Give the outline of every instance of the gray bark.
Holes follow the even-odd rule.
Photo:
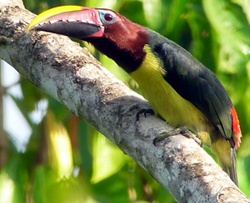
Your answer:
[[[26,10],[15,0],[4,2],[0,1],[0,57],[15,68],[23,77],[62,103],[73,113],[80,118],[85,120],[118,146],[122,151],[131,157],[148,172],[180,202],[250,202],[248,198],[240,191],[207,153],[192,140],[180,135],[171,136],[155,146],[152,142],[156,136],[173,129],[162,120],[153,116],[141,116],[138,122],[136,116],[140,110],[150,108],[147,102],[139,95],[132,91],[99,64],[86,50],[66,37],[43,32],[27,31],[28,25],[35,15]]]

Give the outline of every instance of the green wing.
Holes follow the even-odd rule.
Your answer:
[[[176,91],[181,96],[196,106],[205,116],[222,134],[225,139],[230,139],[232,136],[232,120],[231,111],[232,103],[224,88],[213,72],[212,72],[197,60],[188,52],[173,42],[150,30],[148,31],[151,38],[149,45],[151,46],[152,50],[161,60],[166,71],[164,78]]]

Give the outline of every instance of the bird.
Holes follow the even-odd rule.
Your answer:
[[[93,45],[96,49],[113,60],[133,78],[139,85],[152,108],[155,115],[160,117],[177,129],[182,126],[195,133],[197,137],[215,153],[222,168],[230,177],[233,182],[238,186],[238,181],[236,169],[236,154],[237,150],[240,146],[242,135],[238,118],[236,111],[232,103],[223,86],[215,74],[196,59],[186,50],[171,40],[148,28],[133,22],[116,12],[109,9],[101,8],[90,8],[79,6],[73,6],[69,5],[56,7],[48,10],[35,17],[29,25],[28,30],[46,31],[63,35],[88,42]]]

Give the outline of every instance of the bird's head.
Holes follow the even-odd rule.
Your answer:
[[[118,13],[108,9],[95,9],[78,6],[61,6],[46,11],[37,16],[30,24],[28,30],[37,30],[50,32],[64,35],[89,42],[94,45],[96,49],[113,59],[116,63],[129,73],[133,71],[140,66],[146,54],[143,49],[149,40],[147,28],[132,22]]]

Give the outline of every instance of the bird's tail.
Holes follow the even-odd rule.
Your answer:
[[[236,164],[236,154],[237,150],[235,146],[235,148],[231,148],[231,145],[224,139],[219,139],[211,145],[211,147],[212,151],[216,154],[219,161],[220,165],[224,171],[228,174],[233,182],[238,186],[238,182]]]
[[[238,151],[234,148],[231,148],[230,158],[231,160],[231,164],[226,163],[222,160],[219,160],[221,166],[223,170],[224,171],[228,174],[232,181],[238,186],[237,167],[236,169],[236,151]]]
[[[232,181],[238,186],[238,179],[237,174],[236,159],[236,155],[237,151],[236,148],[231,148],[231,154],[232,166],[228,167],[228,172],[227,172],[229,175]]]

